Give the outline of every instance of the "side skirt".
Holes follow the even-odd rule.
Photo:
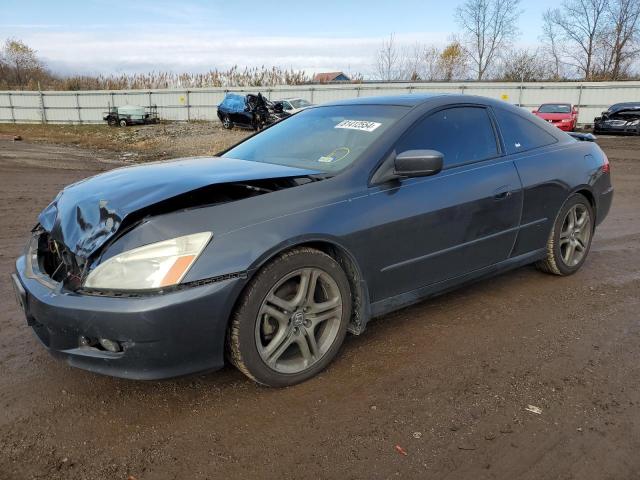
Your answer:
[[[479,280],[499,274],[534,262],[543,258],[547,251],[543,248],[502,261],[496,264],[473,271],[460,276],[455,277],[408,292],[376,302],[371,304],[371,318],[377,317],[422,301],[428,298],[443,294]]]

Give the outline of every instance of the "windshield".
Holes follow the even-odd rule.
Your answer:
[[[311,103],[303,99],[296,99],[294,100],[290,100],[290,104],[295,108],[302,108],[306,107],[311,106]]]
[[[571,113],[571,106],[568,104],[545,104],[540,106],[539,113]]]
[[[272,126],[226,152],[223,157],[289,166],[327,172],[336,172],[345,168],[359,158],[364,151],[392,125],[408,111],[407,107],[380,105],[347,105],[339,106],[318,107],[304,110]]]

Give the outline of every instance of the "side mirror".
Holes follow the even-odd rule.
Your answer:
[[[538,110],[532,110],[533,115],[534,114],[537,114],[538,112]]]
[[[577,108],[574,107],[572,111],[573,114],[576,115],[579,113]]]
[[[394,174],[400,177],[419,177],[433,175],[441,171],[443,167],[443,162],[444,156],[441,152],[433,150],[408,150],[397,155],[394,160]]]

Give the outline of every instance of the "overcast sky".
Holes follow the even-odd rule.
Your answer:
[[[394,31],[399,42],[408,45],[420,42],[443,44],[457,28],[454,19],[454,9],[461,1],[405,0],[386,1],[336,0],[300,0],[260,1],[252,0],[196,1],[137,0],[123,1],[76,0],[62,1],[1,0],[0,40],[10,37],[18,38],[35,48],[51,69],[59,73],[105,73],[162,71],[201,72],[214,68],[225,69],[234,65],[245,66],[275,65],[314,73],[319,71],[372,72],[375,52],[384,38]],[[523,0],[519,44],[534,47],[538,42],[542,12],[558,2],[552,0]]]

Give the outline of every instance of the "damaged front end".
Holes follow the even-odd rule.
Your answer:
[[[65,289],[70,290],[77,290],[82,284],[88,264],[88,260],[71,252],[65,245],[53,239],[50,233],[44,230],[39,223],[32,231],[33,237],[28,248],[31,261],[31,269],[32,273],[37,273],[50,279],[53,283],[62,284]]]
[[[631,134],[640,135],[640,103],[625,103],[614,105],[604,112],[603,111],[601,116],[594,119],[594,131],[598,133],[603,132]]]
[[[235,202],[316,181],[318,172],[284,166],[222,158],[194,158],[115,170],[82,181],[65,188],[39,216],[39,224],[33,229],[27,255],[30,260],[34,276],[67,291],[86,290],[92,272],[103,263],[104,254],[114,242],[151,217],[177,211]],[[141,291],[168,286],[161,283],[141,286]],[[165,238],[152,238],[147,244],[170,240]],[[135,285],[124,285],[123,290],[136,290]],[[183,277],[174,275],[174,285]],[[191,263],[195,262],[197,255],[191,255]]]

